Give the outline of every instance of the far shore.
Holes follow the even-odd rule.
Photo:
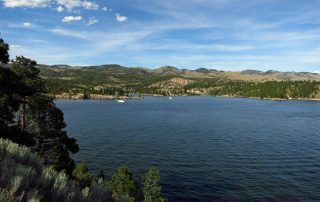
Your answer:
[[[270,98],[250,97],[244,97],[238,96],[222,95],[218,96],[212,95],[206,95],[202,94],[196,95],[171,95],[151,94],[142,94],[139,96],[117,96],[113,95],[93,94],[87,94],[87,95],[80,93],[76,94],[72,94],[64,93],[63,94],[51,95],[54,99],[59,100],[67,99],[68,100],[86,100],[84,99],[91,100],[117,100],[142,99],[146,96],[157,97],[163,97],[168,96],[166,97],[172,96],[170,97],[181,96],[211,96],[216,97],[237,98],[247,98],[261,100],[283,101],[297,100],[306,101],[320,101],[320,98],[291,98],[287,99],[281,98]]]
[[[58,100],[61,99],[79,100],[83,99],[96,100],[114,100],[119,99],[123,100],[134,99],[143,99],[143,97],[139,96],[118,96],[112,95],[94,94],[85,94],[81,93],[75,94],[62,93],[64,94],[51,95],[53,98]]]

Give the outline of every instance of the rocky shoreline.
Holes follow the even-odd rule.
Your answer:
[[[219,97],[234,98],[246,98],[260,100],[264,100],[279,101],[287,101],[294,100],[309,101],[320,101],[320,99],[318,98],[290,98],[286,99],[282,98],[268,98],[252,97],[245,97],[233,96],[223,95],[221,96],[217,96]]]

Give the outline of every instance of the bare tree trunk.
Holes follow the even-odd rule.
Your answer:
[[[21,120],[20,125],[20,129],[23,131],[25,131],[26,127],[26,121],[25,114],[26,106],[24,102],[22,105],[22,109],[20,113],[20,122]]]

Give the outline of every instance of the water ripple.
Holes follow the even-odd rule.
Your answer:
[[[161,172],[161,182],[165,196],[171,201],[320,201],[320,127],[320,103],[299,101],[277,102],[262,100],[220,98],[208,97],[177,97],[173,99],[147,97],[143,100],[132,100],[120,105],[112,101],[56,101],[57,105],[63,110],[68,125],[67,130],[69,134],[77,139],[81,149],[79,153],[73,156],[77,160],[83,160],[88,163],[90,169],[97,173],[102,169],[109,178],[121,164],[127,164],[134,172],[137,178],[152,165],[156,166]]]

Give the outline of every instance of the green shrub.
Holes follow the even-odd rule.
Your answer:
[[[79,182],[81,187],[91,186],[92,182],[96,180],[96,178],[93,174],[89,172],[89,170],[87,166],[84,162],[81,162],[81,163],[77,165],[75,169],[74,169],[72,173],[72,177]]]

